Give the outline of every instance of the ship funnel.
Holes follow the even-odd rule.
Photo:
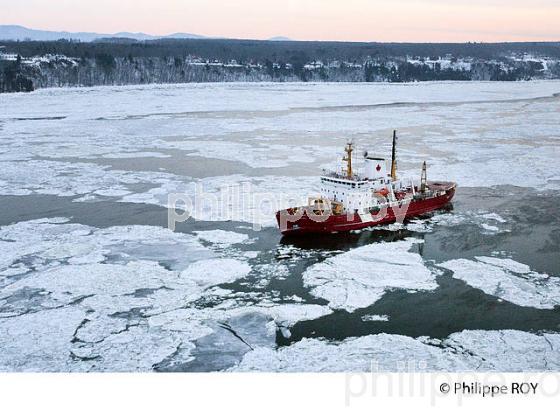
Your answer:
[[[365,168],[364,166],[365,173],[365,177],[369,180],[386,179],[387,175],[387,168],[385,159],[381,158],[374,158],[368,156],[365,160]]]

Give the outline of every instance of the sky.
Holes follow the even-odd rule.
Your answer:
[[[216,37],[264,39],[276,36],[283,36],[298,40],[383,41],[405,42],[528,41],[560,41],[560,0],[111,0],[0,0],[0,24],[15,24],[37,29],[59,31],[113,33],[124,31],[161,35],[184,32]]]

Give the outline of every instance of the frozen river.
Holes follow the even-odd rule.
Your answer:
[[[560,371],[560,81],[502,83],[328,84],[209,84],[78,89],[47,89],[28,94],[0,94],[0,371],[368,371],[374,362],[381,370],[449,370]],[[401,173],[419,178],[422,161],[427,161],[429,178],[456,181],[460,186],[453,206],[431,217],[387,228],[314,239],[282,239],[274,223],[274,211],[317,191],[321,169],[336,166],[349,139],[360,149],[389,157],[392,129],[399,130],[399,165]],[[191,219],[168,230],[168,194],[181,194],[192,200]]]

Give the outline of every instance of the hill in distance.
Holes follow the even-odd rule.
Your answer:
[[[90,42],[98,40],[115,39],[129,39],[139,41],[144,41],[162,39],[201,39],[210,38],[204,36],[191,33],[180,32],[162,36],[152,35],[140,32],[120,32],[112,34],[105,33],[83,32],[52,31],[31,29],[20,25],[0,25],[0,40],[24,41],[28,40],[35,41],[54,41],[63,39],[66,40],[77,40],[83,42]],[[269,41],[294,41],[286,37],[279,36],[269,39]]]
[[[84,42],[89,42],[106,38],[123,38],[132,39],[140,41],[160,39],[164,38],[183,39],[190,39],[205,38],[204,36],[188,33],[176,33],[164,36],[158,36],[142,33],[122,32],[111,34],[104,33],[82,32],[51,31],[31,29],[23,26],[15,25],[0,25],[0,40],[17,40],[22,41],[26,40],[39,41],[54,41],[62,39],[71,40],[78,40]]]

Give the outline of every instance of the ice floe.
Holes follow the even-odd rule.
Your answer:
[[[425,266],[420,255],[411,251],[412,246],[423,241],[416,239],[408,239],[400,242],[378,243],[364,246],[333,257],[312,266],[303,273],[303,278],[305,286],[311,289],[311,294],[329,301],[329,306],[334,309],[344,309],[350,312],[373,304],[391,289],[401,289],[409,291],[426,290],[434,290],[437,286],[436,275]]]
[[[198,237],[204,241],[212,243],[217,245],[221,247],[226,247],[230,245],[245,243],[249,239],[249,235],[245,234],[228,231],[220,230],[211,230],[209,231],[196,231],[194,232]]]
[[[78,224],[65,223],[69,220],[62,218],[54,218],[28,221],[0,227],[0,247],[3,257],[0,261],[0,273],[3,268],[27,266],[29,271],[59,265],[64,262],[70,265],[95,264],[102,262],[109,258],[118,263],[133,262],[140,260],[157,260],[174,269],[186,268],[190,262],[202,259],[215,257],[216,254],[199,243],[194,236],[175,232],[163,228],[150,226],[118,226],[100,229]]]
[[[264,347],[256,349],[246,354],[242,362],[230,371],[296,372],[407,372],[438,371],[442,372],[485,371],[519,372],[556,370],[560,365],[560,334],[535,335],[530,333],[512,330],[490,331],[475,330],[452,334],[444,340],[431,339],[426,337],[414,338],[398,335],[380,334],[348,339],[341,342],[334,342],[321,339],[304,339],[287,347],[276,350]]]
[[[0,320],[0,343],[2,347],[0,351],[0,371],[40,371],[63,372],[68,371],[71,366],[70,343],[76,330],[85,317],[83,310],[70,306],[59,309],[51,309]]]
[[[83,195],[90,199],[94,196],[104,197],[117,199],[134,194],[131,186],[135,184],[154,184],[164,187],[170,192],[179,192],[177,186],[179,178],[171,174],[159,172],[138,172],[115,170],[108,166],[82,162],[68,162],[44,160],[29,160],[25,161],[10,161],[2,162],[3,172],[0,178],[0,192],[4,195],[20,195],[40,194],[67,197]],[[157,203],[164,206],[167,202],[167,195]],[[147,203],[154,203],[153,195],[148,198]],[[171,190],[174,186],[175,190]]]
[[[360,319],[365,322],[384,322],[389,321],[389,316],[385,315],[365,315]]]
[[[93,305],[98,298],[119,298],[141,301],[134,295],[146,293],[145,298],[150,301],[157,296],[164,297],[166,303],[181,303],[200,296],[204,289],[219,284],[234,281],[248,274],[251,269],[246,262],[224,257],[202,246],[194,236],[170,231],[164,228],[145,226],[120,226],[102,229],[67,223],[60,219],[28,221],[0,228],[0,248],[4,255],[0,272],[7,271],[5,286],[0,291],[0,299],[29,288],[48,291],[48,298],[61,306],[83,298],[88,298],[87,304]],[[112,309],[119,303],[102,300],[95,308],[103,308],[105,302]],[[17,270],[18,278],[14,279],[13,269]]]
[[[332,313],[332,310],[326,306],[310,304],[284,304],[265,306],[267,305],[257,305],[245,307],[240,307],[233,310],[234,313],[255,312],[259,312],[271,317],[275,324],[284,327],[290,327],[299,321],[313,320]]]
[[[74,366],[70,366],[70,370],[77,371],[129,372],[134,371],[152,371],[156,365],[175,353],[181,348],[190,350],[194,348],[193,344],[185,333],[159,330],[142,325],[129,326],[126,331],[112,333],[101,341],[91,345],[78,343],[72,346],[71,353],[77,362]]]
[[[527,306],[542,309],[552,309],[560,304],[560,278],[543,274],[532,272],[528,266],[509,259],[490,257],[477,257],[476,260],[460,259],[447,261],[438,265],[452,271],[454,277],[465,282],[470,286],[481,290],[485,293],[521,306]]]
[[[262,264],[256,264],[252,267],[254,271],[259,280],[253,284],[254,288],[257,289],[265,288],[269,284],[272,279],[283,280],[287,278],[291,273],[288,266],[284,264],[274,263],[266,263]]]
[[[394,232],[404,230],[420,233],[427,233],[432,232],[436,226],[448,227],[462,225],[472,225],[480,227],[482,234],[494,234],[510,232],[508,221],[503,217],[495,213],[486,213],[483,211],[475,211],[455,212],[439,212],[427,219],[414,219],[410,220],[405,223],[395,223],[388,225],[382,225],[366,228],[366,230],[373,231],[390,231]],[[353,231],[353,233],[359,233],[363,231]]]
[[[247,262],[226,258],[220,258],[218,259],[211,259],[198,261],[193,263],[185,270],[180,273],[180,277],[191,280],[200,285],[207,286],[211,286],[216,284],[232,282],[247,275],[252,270]]]
[[[431,232],[434,226],[442,226],[446,227],[462,225],[474,225],[480,227],[482,234],[493,235],[501,233],[510,232],[508,220],[502,216],[495,213],[489,213],[482,211],[468,211],[460,213],[440,213],[435,215],[429,219],[417,221],[407,224],[406,228],[412,231],[421,232]]]

